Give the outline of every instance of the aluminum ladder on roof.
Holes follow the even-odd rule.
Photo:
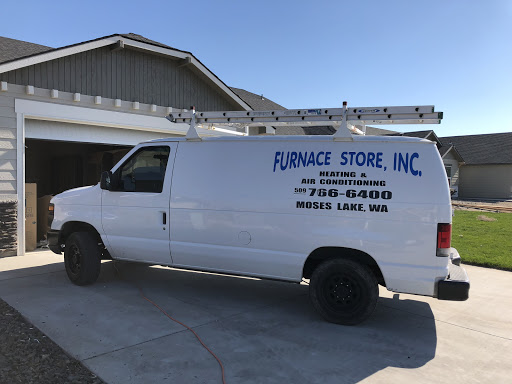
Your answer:
[[[306,126],[331,125],[340,127],[333,136],[333,140],[352,140],[352,133],[364,135],[366,124],[384,125],[397,124],[440,124],[443,117],[443,112],[435,112],[434,106],[403,106],[381,107],[365,107],[347,108],[347,102],[343,102],[343,108],[297,109],[262,111],[228,111],[196,112],[193,106],[190,111],[171,114],[166,117],[169,121],[177,123],[189,123],[190,127],[185,138],[189,140],[201,140],[195,128],[199,124],[243,124],[247,126],[264,126],[268,125],[277,126]],[[358,125],[362,127],[362,130],[357,128]]]

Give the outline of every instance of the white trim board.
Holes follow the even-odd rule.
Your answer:
[[[22,113],[17,113],[17,188],[17,234],[18,244],[17,255],[25,255],[25,139],[24,135],[25,131],[24,126],[24,117]]]
[[[25,139],[36,139],[83,143],[91,143],[134,146],[141,142],[149,141],[167,137],[176,137],[177,135],[167,133],[153,132],[147,130],[123,129],[92,125],[73,124],[42,120],[25,119]],[[180,134],[179,137],[184,137]]]
[[[76,106],[43,102],[24,99],[15,99],[15,112],[23,114],[25,119],[30,119],[74,123],[97,126],[155,132],[167,134],[173,134],[185,136],[189,128],[189,124],[180,124],[172,123],[163,117],[150,116],[125,112],[110,111],[106,110]],[[225,136],[225,133],[217,132],[210,130],[198,128],[198,132],[200,136]]]

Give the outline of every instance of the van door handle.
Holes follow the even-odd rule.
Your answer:
[[[167,214],[166,216],[166,212],[163,212],[163,225],[166,225],[166,220],[167,222],[166,218]]]

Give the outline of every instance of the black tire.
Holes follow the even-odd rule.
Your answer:
[[[99,276],[101,264],[101,251],[97,241],[93,235],[88,232],[75,232],[69,236],[65,244],[64,259],[66,271],[69,278],[74,284],[82,286],[94,283]]]
[[[369,268],[354,261],[342,259],[332,259],[322,262],[314,271],[310,280],[309,294],[313,305],[323,318],[329,322],[345,325],[356,325],[367,319],[374,311],[378,298],[378,284],[376,278]]]

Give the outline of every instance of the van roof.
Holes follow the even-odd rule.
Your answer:
[[[266,136],[229,136],[207,137],[202,137],[201,140],[205,142],[234,141],[250,141],[293,142],[333,142],[333,135],[319,135],[307,136],[301,135],[294,136],[286,135],[282,136],[276,135],[268,135]],[[360,142],[378,142],[413,143],[436,144],[429,140],[414,137],[380,136],[353,136],[353,141]],[[186,137],[175,138],[177,137],[168,137],[144,142],[144,143],[167,142],[176,142],[187,141]]]

